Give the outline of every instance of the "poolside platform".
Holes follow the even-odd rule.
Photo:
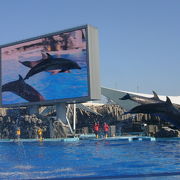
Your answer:
[[[164,138],[158,138],[146,136],[119,136],[104,138],[105,137],[95,138],[97,137],[93,134],[82,134],[77,137],[67,138],[49,138],[41,140],[37,139],[22,139],[16,140],[18,139],[0,139],[0,143],[7,142],[16,142],[14,143],[21,142],[55,142],[77,142],[82,140],[99,141],[125,141],[129,142],[138,141],[179,141],[180,139],[180,137]]]
[[[101,137],[97,139],[96,138],[94,134],[87,134],[85,135],[83,134],[79,136],[79,139],[82,140],[103,140],[103,139],[108,141],[109,140],[117,140],[130,141],[128,142],[135,141],[156,141],[156,138],[147,136],[118,136],[105,138]]]
[[[79,141],[79,138],[77,137],[73,137],[75,138],[49,138],[41,140],[39,139],[18,139],[20,140],[16,139],[1,139],[0,142],[51,142],[55,141],[66,142],[74,142]]]

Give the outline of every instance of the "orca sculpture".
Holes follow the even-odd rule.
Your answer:
[[[180,128],[180,110],[178,109],[174,106],[168,96],[166,102],[153,103],[147,104],[143,104],[135,107],[131,109],[128,113],[134,114],[137,113],[153,114],[158,115],[161,117],[161,115],[167,117],[163,119],[171,123],[175,126],[179,128]]]
[[[118,99],[122,100],[131,100],[135,102],[141,104],[145,104],[154,103],[165,102],[161,100],[160,100],[156,92],[155,91],[151,91],[153,92],[153,97],[151,98],[146,97],[132,94],[127,93],[126,95],[121,98]],[[173,104],[176,108],[180,109],[180,105],[176,104],[173,103]]]
[[[153,95],[155,95],[151,98],[146,97],[135,95],[131,95],[128,93],[124,96],[121,98],[118,99],[122,100],[131,100],[140,104],[144,104],[155,103],[162,102],[159,98],[157,94],[155,94],[157,93],[153,91]]]

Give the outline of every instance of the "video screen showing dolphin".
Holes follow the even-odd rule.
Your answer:
[[[53,56],[46,52],[42,51],[42,59],[35,61],[23,61],[25,62],[18,61],[22,64],[27,67],[31,68],[31,69],[28,73],[26,78],[24,79],[27,79],[33,75],[39,73],[37,70],[40,69],[40,72],[45,71],[49,72],[53,75],[59,73],[68,72],[68,73],[72,72],[69,70],[74,69],[81,69],[81,67],[75,62],[68,59],[62,58],[53,57]],[[38,66],[36,65],[41,64]],[[55,60],[57,61],[52,61]],[[58,61],[59,60],[61,61]]]
[[[49,54],[47,53],[48,58],[43,61],[42,61],[30,69],[30,71],[29,71],[24,79],[27,79],[32,76],[43,71],[52,71],[52,74],[55,74],[65,72],[70,72],[71,69],[81,69],[81,67],[75,62],[71,60],[63,58],[55,58]]]
[[[19,79],[18,80],[7,83],[2,86],[2,92],[10,92],[15,94],[21,97],[30,102],[44,101],[45,100],[43,96],[36,90],[31,86],[27,84],[24,80],[21,75],[19,75]]]
[[[42,57],[41,59],[34,61],[19,61],[20,63],[27,67],[32,68],[43,61],[44,60],[48,58],[47,53],[46,53],[43,51],[41,51]]]
[[[26,40],[6,45],[0,47],[1,71],[2,101],[2,105],[6,105],[21,104],[29,102],[37,102],[39,101],[45,104],[45,102],[50,103],[69,100],[73,102],[78,99],[83,100],[89,98],[97,94],[89,92],[96,89],[89,88],[92,83],[90,79],[99,79],[97,78],[90,78],[90,76],[98,77],[98,73],[90,73],[91,66],[95,64],[89,62],[92,62],[95,56],[90,57],[90,52],[94,52],[93,46],[89,50],[89,39],[95,34],[90,34],[89,32],[97,33],[96,29],[87,25],[76,28],[49,34]],[[17,80],[18,75],[20,75],[19,79]],[[27,93],[32,92],[32,95]],[[12,89],[14,85],[15,89]],[[6,92],[12,92],[10,93],[4,93]]]

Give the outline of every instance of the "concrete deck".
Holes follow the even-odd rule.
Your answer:
[[[176,141],[180,140],[180,137],[168,138],[157,138],[145,136],[119,136],[104,138],[105,137],[96,138],[94,134],[82,134],[78,136],[80,137],[68,138],[51,138],[43,139],[42,141],[38,139],[18,139],[20,140],[12,139],[2,139],[1,138],[0,143],[3,142],[51,142],[55,141],[66,142],[75,142],[83,140],[100,141],[104,140],[107,141],[130,141],[128,142],[137,141]]]

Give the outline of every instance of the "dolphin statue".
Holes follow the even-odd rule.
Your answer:
[[[151,98],[146,97],[137,95],[132,95],[128,93],[124,96],[121,98],[118,99],[122,100],[131,100],[135,102],[141,104],[145,104],[154,103],[165,102],[161,100],[160,100],[156,92],[155,91],[151,91],[153,92],[153,97]],[[173,104],[176,108],[180,109],[180,105],[176,104],[173,103]]]
[[[126,95],[121,98],[118,99],[122,100],[131,100],[140,104],[146,104],[153,103],[164,102],[160,100],[156,92],[153,91],[153,95],[155,95],[151,98],[146,97],[135,95],[130,95],[128,92]]]
[[[175,108],[172,104],[169,98],[167,96],[167,98],[166,102],[153,103],[145,104],[140,105],[133,108],[128,112],[131,113],[159,113],[157,112],[162,113],[169,111],[171,109],[173,108],[171,107]]]
[[[43,96],[36,90],[31,86],[27,84],[24,80],[21,75],[19,75],[19,79],[15,81],[10,82],[3,85],[2,86],[2,92],[11,92],[21,97],[30,102],[42,101],[45,100]]]
[[[174,106],[168,96],[166,102],[153,103],[140,105],[133,108],[128,112],[127,113],[135,114],[136,113],[154,114],[159,116],[162,117],[167,117],[163,120],[165,120],[171,123],[177,127],[180,128],[180,110],[178,109]]]
[[[29,71],[24,79],[25,80],[34,75],[39,73],[43,71],[52,71],[52,74],[55,74],[65,72],[69,72],[71,68],[72,69],[81,69],[81,67],[75,62],[71,60],[63,58],[55,58],[50,55],[51,54],[46,53],[48,57],[48,58],[44,60],[30,69],[30,71]]]

